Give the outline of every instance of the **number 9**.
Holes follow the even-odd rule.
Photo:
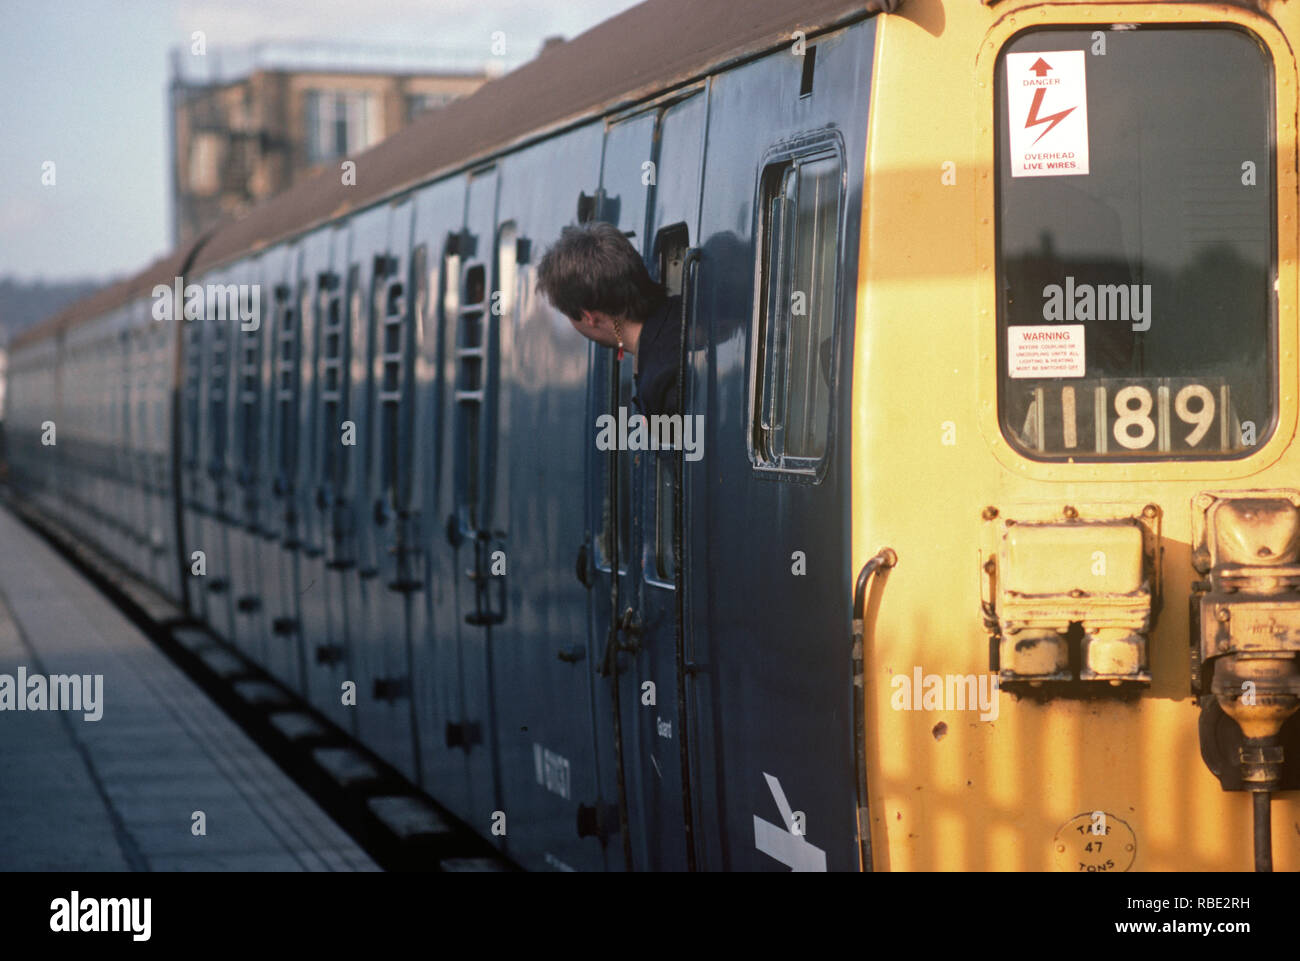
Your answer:
[[[1194,447],[1202,440],[1213,424],[1215,413],[1215,400],[1212,392],[1203,385],[1194,384],[1186,386],[1179,391],[1175,399],[1175,410],[1178,417],[1186,423],[1196,425],[1194,430],[1186,437],[1187,445]],[[1189,409],[1188,402],[1193,397],[1201,399],[1200,409],[1194,412]]]

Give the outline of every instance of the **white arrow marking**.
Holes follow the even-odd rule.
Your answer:
[[[795,872],[823,872],[827,871],[825,852],[794,832],[794,816],[793,811],[777,778],[763,773],[777,806],[786,825],[785,829],[754,815],[755,843],[757,850],[788,866]]]

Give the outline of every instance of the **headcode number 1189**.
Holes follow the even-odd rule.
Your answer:
[[[1219,453],[1231,450],[1238,432],[1228,385],[1222,381],[1206,383],[1172,378],[1145,381],[1106,379],[1059,386],[1045,385],[1030,387],[1030,402],[1022,436],[1031,447],[1049,453],[1120,453],[1129,452],[1171,453],[1184,452]]]

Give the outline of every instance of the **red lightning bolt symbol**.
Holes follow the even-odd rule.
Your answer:
[[[1038,125],[1046,123],[1050,124],[1039,136],[1034,142],[1035,144],[1039,141],[1070,113],[1076,108],[1072,107],[1055,114],[1039,117],[1038,112],[1046,90],[1040,87],[1036,90],[1025,126],[1026,129]]]

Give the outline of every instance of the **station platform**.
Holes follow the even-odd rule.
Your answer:
[[[70,564],[7,509],[0,506],[0,871],[376,871],[375,862],[159,649]],[[51,710],[75,702],[74,692],[87,698],[74,710]]]

